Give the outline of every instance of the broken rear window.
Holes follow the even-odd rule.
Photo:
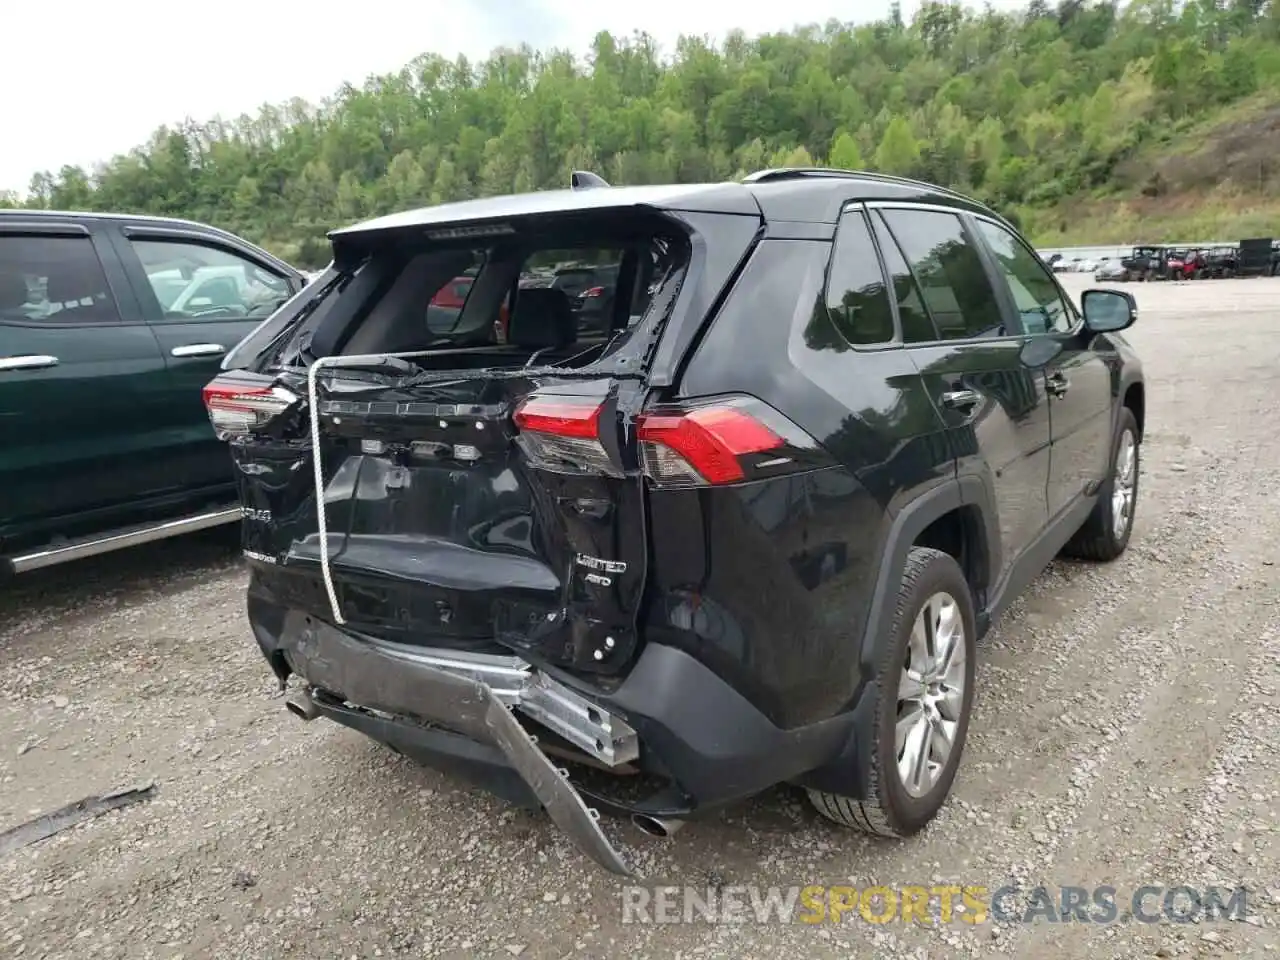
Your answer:
[[[471,243],[397,244],[391,236],[373,238],[370,254],[350,281],[330,293],[296,344],[312,356],[461,351],[490,354],[484,365],[522,365],[535,353],[539,363],[586,363],[623,344],[664,283],[683,273],[688,261],[688,240],[668,220],[652,215],[613,216],[555,226],[543,220],[480,248]],[[505,362],[491,357],[495,351],[511,358]]]

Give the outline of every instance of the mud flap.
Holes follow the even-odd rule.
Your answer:
[[[611,844],[598,823],[599,812],[587,806],[564,772],[551,762],[501,699],[484,682],[432,667],[396,660],[371,645],[323,623],[314,623],[289,632],[281,647],[293,670],[311,685],[359,706],[398,714],[408,723],[415,717],[473,739],[498,746],[510,765],[528,785],[552,820],[596,863],[617,875],[635,875]]]

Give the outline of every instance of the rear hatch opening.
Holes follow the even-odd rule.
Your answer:
[[[376,234],[279,340],[273,360],[251,370],[229,371],[205,390],[214,425],[231,443],[241,485],[245,545],[259,587],[282,603],[356,632],[396,642],[482,653],[510,652],[601,679],[621,673],[636,654],[647,550],[644,477],[631,425],[645,398],[645,363],[680,295],[691,260],[691,237],[678,221],[656,213],[633,211],[537,221],[427,239]]]
[[[601,695],[615,690],[642,650],[650,563],[649,497],[781,476],[828,462],[814,440],[772,408],[747,395],[663,401],[663,356],[712,315],[757,242],[758,220],[738,214],[683,215],[630,207],[436,231],[374,230],[335,250],[335,270],[291,325],[272,331],[273,348],[248,369],[227,371],[205,390],[214,427],[230,442],[242,498],[244,549],[253,566],[253,590],[275,602],[363,636],[428,648],[488,655],[517,654],[539,668],[561,670]],[[611,285],[603,326],[597,304],[564,289],[589,272],[596,287]]]

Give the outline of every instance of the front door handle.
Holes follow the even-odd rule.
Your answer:
[[[1069,389],[1070,382],[1062,373],[1058,372],[1051,375],[1047,378],[1047,389],[1049,393],[1056,397],[1061,397],[1065,395]]]
[[[941,398],[943,405],[949,409],[958,410],[968,410],[980,403],[982,398],[981,394],[976,391],[964,389],[944,393]]]
[[[56,366],[58,362],[58,358],[48,355],[19,355],[21,356],[0,357],[0,371],[36,369],[50,368]]]
[[[174,347],[171,351],[171,355],[175,357],[188,357],[217,356],[225,353],[225,349],[222,345],[214,343],[198,343]]]

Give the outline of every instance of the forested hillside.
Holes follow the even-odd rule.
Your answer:
[[[834,23],[751,39],[736,33],[717,46],[691,37],[662,52],[650,37],[599,35],[586,58],[555,51],[499,50],[481,64],[424,54],[398,73],[346,86],[318,107],[300,101],[264,108],[258,116],[160,128],[148,143],[89,172],[72,166],[34,177],[26,204],[59,208],[141,211],[200,219],[237,231],[308,267],[325,259],[324,230],[368,216],[456,198],[564,186],[570,169],[593,169],[615,184],[722,179],[767,166],[825,164],[920,177],[972,192],[1020,218],[1038,238],[1126,242],[1147,215],[1221,229],[1280,213],[1280,171],[1271,168],[1280,137],[1280,0],[1144,0],[1130,4],[1034,0],[1025,10],[1010,14],[928,2],[909,24],[898,14],[868,26]]]

